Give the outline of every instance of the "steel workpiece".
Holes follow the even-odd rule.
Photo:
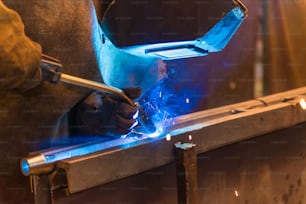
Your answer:
[[[202,153],[244,140],[298,124],[306,121],[306,112],[300,104],[306,97],[306,87],[301,88],[292,90],[244,102],[184,115],[176,118],[172,128],[165,133],[153,138],[133,139],[121,138],[115,141],[110,141],[104,145],[97,143],[96,145],[101,147],[98,151],[57,160],[48,164],[40,165],[35,166],[36,171],[29,170],[29,176],[33,171],[33,176],[41,168],[40,173],[51,173],[43,170],[61,171],[65,171],[66,182],[67,188],[69,193],[74,193],[136,174],[157,167],[173,162],[175,160],[174,145],[179,142],[191,142],[196,145],[196,150],[197,154]],[[70,147],[66,153],[73,152],[74,147]],[[30,157],[23,160],[25,162],[34,160]],[[40,159],[44,152],[41,152],[36,154]]]

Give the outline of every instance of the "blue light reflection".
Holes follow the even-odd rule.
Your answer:
[[[136,139],[131,137],[126,137],[128,138],[115,138],[106,141],[105,139],[95,140],[88,142],[68,146],[58,147],[42,153],[44,155],[46,164],[47,163],[51,163],[57,161],[75,157],[82,156],[90,154],[99,152],[115,147],[123,147],[126,145],[132,145],[139,140]],[[82,137],[86,139],[86,136]]]

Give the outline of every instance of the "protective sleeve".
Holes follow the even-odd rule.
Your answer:
[[[2,1],[0,0],[0,89],[12,89],[27,90],[34,87],[39,84],[41,77],[40,65],[41,53],[41,46],[33,41],[27,37],[24,31],[24,25],[22,21],[20,16],[14,11],[6,7]]]

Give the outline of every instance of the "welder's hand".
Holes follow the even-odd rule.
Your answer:
[[[76,110],[75,118],[77,130],[77,134],[90,135],[96,135],[115,136],[126,135],[137,125],[137,121],[135,117],[137,115],[138,111],[136,107],[129,104],[116,96],[109,94],[102,94],[95,92],[90,95],[82,102],[78,106]],[[140,96],[141,92],[141,88],[128,88],[123,90],[127,96],[134,99]]]

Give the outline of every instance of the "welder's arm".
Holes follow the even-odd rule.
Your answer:
[[[90,95],[83,101],[75,107],[71,114],[69,118],[72,135],[92,135],[113,136],[127,135],[137,124],[136,116],[138,112],[136,106],[133,106],[117,96],[112,94],[106,94],[94,92]],[[128,88],[123,90],[126,95],[132,99],[139,97],[141,93],[141,88]]]
[[[24,31],[24,26],[20,17],[16,12],[8,8],[0,0],[0,88],[11,89],[15,89],[26,90],[34,87],[39,84],[41,76],[40,69],[41,49],[40,45],[34,42],[27,37]]]

